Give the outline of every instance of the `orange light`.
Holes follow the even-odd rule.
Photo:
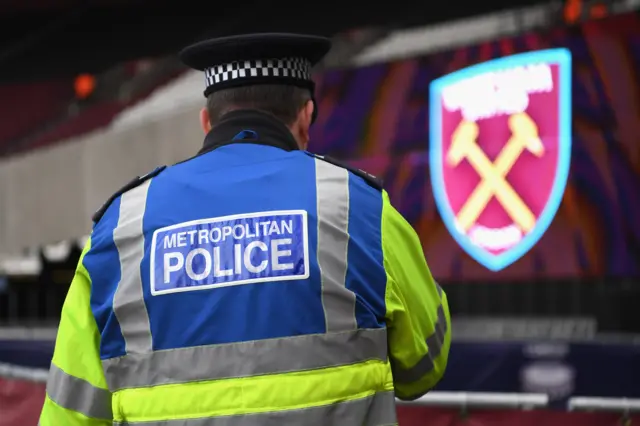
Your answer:
[[[577,22],[580,18],[582,11],[583,4],[582,0],[568,0],[565,5],[564,10],[564,18],[566,23],[573,24]]]
[[[95,88],[95,76],[88,74],[81,74],[76,78],[74,86],[76,95],[79,99],[85,99],[90,96],[93,92]]]

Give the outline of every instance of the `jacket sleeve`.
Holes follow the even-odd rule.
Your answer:
[[[113,421],[111,402],[111,395],[108,390],[99,355],[99,347],[100,337],[90,305],[91,277],[83,264],[84,256],[91,246],[90,239],[83,251],[63,307],[53,358],[47,382],[45,401],[38,426],[111,426]]]
[[[385,269],[387,274],[386,303],[386,316],[388,332],[390,362],[392,367],[396,397],[405,400],[413,400],[423,395],[435,386],[442,377],[446,368],[451,338],[450,316],[446,295],[434,280],[427,265],[420,241],[415,231],[391,204],[387,193],[383,191],[382,230],[382,243]]]

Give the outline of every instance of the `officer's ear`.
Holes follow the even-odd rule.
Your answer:
[[[309,100],[300,110],[295,125],[294,123],[294,128],[291,129],[301,149],[306,150],[308,145],[309,137],[309,130],[312,123],[313,117],[314,105],[313,101]]]
[[[313,100],[308,100],[300,111],[299,113],[298,120],[300,122],[305,134],[304,135],[308,140],[309,134],[308,136],[310,126],[311,126],[313,119],[313,114],[315,106]]]
[[[311,100],[308,100],[305,105],[304,110],[303,108],[303,113],[305,117],[305,124],[309,127],[311,126],[313,119],[313,115],[315,107],[315,103]]]
[[[209,133],[211,129],[210,117],[207,108],[202,108],[200,112],[200,124],[202,129],[205,134],[205,135]]]

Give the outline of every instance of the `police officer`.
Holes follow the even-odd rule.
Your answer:
[[[331,43],[325,38],[283,34],[262,34],[211,40],[186,48],[180,55],[187,65],[205,72],[207,104],[199,116],[206,137],[201,151],[191,159],[137,178],[116,193],[95,215],[92,235],[84,250],[63,309],[40,426],[110,425],[181,426],[386,425],[396,424],[395,397],[409,401],[429,391],[443,375],[449,351],[450,331],[447,299],[430,274],[416,233],[393,207],[379,181],[371,175],[305,151],[316,109],[310,70],[328,51]]]

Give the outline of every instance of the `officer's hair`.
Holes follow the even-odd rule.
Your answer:
[[[271,114],[287,125],[293,124],[297,118],[299,112],[311,98],[310,90],[290,85],[255,85],[219,90],[207,96],[207,108],[212,126],[217,124],[224,115],[234,110],[247,108],[260,110]]]

